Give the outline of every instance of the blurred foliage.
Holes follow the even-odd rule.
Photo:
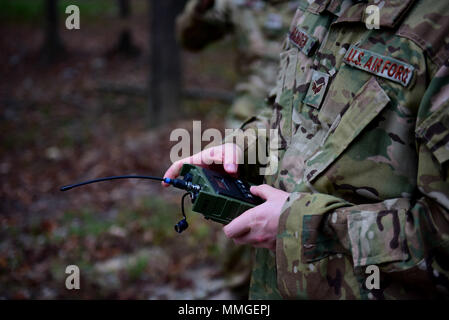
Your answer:
[[[158,183],[124,181],[91,186],[67,193],[58,192],[61,185],[99,176],[133,173],[162,175],[169,164],[170,131],[181,127],[191,130],[192,119],[201,120],[203,130],[213,127],[220,129],[228,105],[214,100],[183,100],[185,119],[157,128],[148,128],[148,98],[144,96],[120,95],[99,90],[100,85],[134,86],[143,89],[148,79],[148,49],[145,45],[148,38],[146,1],[133,1],[133,35],[145,53],[132,59],[104,54],[113,45],[119,30],[117,19],[117,2],[113,0],[60,0],[59,9],[63,16],[66,4],[80,5],[82,29],[73,32],[65,31],[64,40],[69,52],[66,58],[50,66],[39,64],[40,37],[42,29],[33,24],[42,21],[44,0],[0,0],[0,16],[3,34],[0,38],[0,71],[3,76],[0,81],[0,103],[3,109],[0,118],[0,130],[4,133],[0,146],[0,196],[2,200],[0,210],[0,298],[24,299],[81,298],[206,298],[226,291],[221,266],[225,257],[224,249],[228,244],[221,231],[221,225],[205,220],[201,215],[191,212],[187,200],[186,205],[189,227],[182,235],[175,233],[173,226],[182,218],[180,204],[182,193],[161,188]],[[226,40],[198,54],[183,52],[184,80],[185,86],[216,89],[232,90],[236,77],[233,67],[234,55],[231,42]],[[65,267],[71,264],[77,264],[81,271],[81,291],[77,292],[65,290]]]
[[[153,197],[146,197],[131,209],[124,206],[105,212],[86,207],[79,210],[68,210],[59,217],[47,218],[36,216],[30,219],[20,228],[4,224],[0,233],[2,251],[0,255],[0,296],[8,298],[126,298],[119,289],[131,288],[131,298],[146,298],[157,293],[157,287],[169,281],[175,285],[182,280],[183,274],[180,270],[209,257],[219,259],[220,249],[223,245],[215,235],[219,226],[206,221],[200,216],[188,210],[189,228],[181,235],[175,233],[173,226],[181,218],[179,204]],[[71,292],[63,289],[65,267],[71,264],[79,265],[82,277],[82,292]],[[153,284],[141,293],[133,283],[146,284]]]

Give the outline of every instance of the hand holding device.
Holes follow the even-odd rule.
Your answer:
[[[177,188],[188,191],[182,198],[182,211],[184,219],[179,222],[175,226],[175,230],[179,233],[185,230],[188,226],[184,209],[184,202],[185,196],[190,195],[193,205],[193,211],[203,214],[207,220],[208,219],[225,224],[230,223],[233,219],[249,209],[262,203],[264,201],[258,197],[250,193],[250,184],[242,180],[233,177],[227,174],[217,172],[201,167],[188,164],[184,164],[181,168],[180,173],[183,179],[166,177],[164,178],[149,176],[135,175],[117,176],[101,178],[61,187],[60,191],[66,191],[76,187],[99,182],[113,180],[134,178],[161,181],[166,185],[171,185]]]
[[[238,165],[243,157],[243,151],[236,145],[231,143],[227,143],[222,145],[217,146],[206,149],[190,157],[185,158],[175,162],[168,168],[164,175],[164,177],[173,179],[179,176],[182,168],[184,164],[192,164],[211,169],[213,165],[222,165],[225,172],[231,175],[237,175],[238,171]],[[169,185],[163,182],[163,186],[167,187]]]

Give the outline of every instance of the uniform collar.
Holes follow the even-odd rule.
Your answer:
[[[316,0],[310,4],[307,10],[310,12],[317,14],[319,14],[323,12],[326,9],[330,2],[330,0]]]
[[[352,5],[357,1],[355,0],[316,0],[310,4],[307,10],[311,12],[316,14],[320,14],[325,10],[329,11],[330,12],[339,17],[344,11],[344,10]]]
[[[416,1],[417,0],[386,0],[381,2],[377,0],[358,1],[353,0],[349,7],[345,5],[346,0],[316,0],[308,6],[308,11],[316,14],[320,14],[326,9],[339,17],[336,21],[336,23],[345,22],[364,22],[366,17],[365,8],[370,5],[379,5],[380,9],[380,26],[392,28],[397,26],[398,24]]]

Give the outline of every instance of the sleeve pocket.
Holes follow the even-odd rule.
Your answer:
[[[401,261],[406,261],[409,257],[407,247],[405,241],[405,234],[403,229],[405,224],[406,212],[405,207],[396,209],[377,211],[356,211],[349,213],[347,223],[350,246],[353,259],[354,267],[361,267],[369,265],[376,265],[390,262]]]
[[[425,120],[417,127],[416,134],[418,139],[422,140],[438,161],[441,164],[445,163],[449,158],[449,109],[448,107],[442,108],[435,112]]]

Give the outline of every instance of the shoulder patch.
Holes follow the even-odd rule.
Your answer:
[[[375,53],[375,52],[364,49],[351,45],[344,57],[343,61],[347,64],[351,66],[376,75],[398,83],[407,88],[413,77],[414,71],[414,67],[411,65],[393,58]]]

